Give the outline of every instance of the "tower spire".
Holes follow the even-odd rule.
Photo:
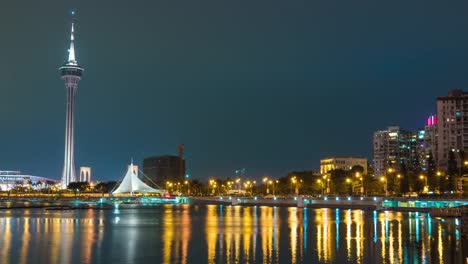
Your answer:
[[[69,53],[67,64],[77,65],[76,56],[75,58],[74,40],[74,24],[72,21],[71,28],[70,45],[70,47],[68,51]]]
[[[78,66],[75,53],[74,40],[75,42],[74,31],[74,23],[75,11],[72,11],[71,14],[71,18],[72,22],[71,25],[70,42],[70,46],[68,52],[68,59],[66,63],[68,65],[73,65]]]

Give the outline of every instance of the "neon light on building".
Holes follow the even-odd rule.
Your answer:
[[[436,115],[432,115],[428,117],[426,121],[426,125],[429,126],[437,125],[438,122],[437,117]]]

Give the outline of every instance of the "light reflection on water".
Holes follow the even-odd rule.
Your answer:
[[[92,210],[62,211],[46,211],[38,209],[0,211],[0,264],[13,263],[332,263],[459,263],[463,262],[462,242],[459,232],[459,219],[435,219],[424,213],[384,212],[353,210],[285,208],[265,207],[164,205],[153,209],[96,211]]]

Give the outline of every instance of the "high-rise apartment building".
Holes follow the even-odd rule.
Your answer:
[[[437,98],[437,156],[436,154],[437,165],[441,168],[445,169],[447,167],[448,155],[451,150],[455,151],[456,157],[459,161],[461,156],[468,151],[468,93],[461,90],[453,90],[449,92],[448,96]]]
[[[421,148],[424,137],[424,133],[422,132],[415,133],[401,129],[399,126],[392,126],[387,128],[387,130],[378,131],[374,133],[373,144],[373,160],[374,172],[376,176],[380,176],[385,175],[387,169],[391,168],[396,171],[400,170],[401,165],[404,164],[408,170],[412,170],[415,168],[420,167],[424,160],[421,156],[421,152],[419,149]]]
[[[374,172],[376,176],[384,175],[387,168],[396,166],[399,153],[399,140],[401,131],[399,126],[391,126],[386,130],[378,131],[374,133],[373,144],[373,160]]]
[[[419,139],[422,140],[419,144],[418,152],[420,157],[422,169],[426,171],[428,166],[427,161],[431,154],[434,161],[437,161],[437,115],[432,115],[427,118],[426,123],[424,130],[419,130]]]

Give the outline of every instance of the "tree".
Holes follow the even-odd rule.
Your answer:
[[[409,184],[409,174],[408,174],[406,166],[404,162],[401,162],[400,165],[400,173],[401,177],[400,184],[400,194],[404,194],[409,192],[410,191]]]
[[[348,195],[351,193],[352,187],[352,176],[350,171],[346,171],[341,169],[336,169],[329,172],[331,175],[331,189],[335,194],[344,195]]]
[[[101,182],[97,183],[94,187],[94,190],[101,193],[110,193],[115,187],[117,183],[116,181],[107,181],[103,182]]]
[[[15,180],[15,185],[13,189],[16,190],[16,191],[21,193],[26,191],[26,190],[25,186],[24,181],[20,180],[16,181]]]
[[[190,182],[191,193],[194,195],[202,195],[202,191],[204,187],[204,186],[199,180],[195,179]]]
[[[432,153],[432,151],[429,155],[429,156],[426,161],[427,165],[427,179],[430,191],[431,190],[433,190],[438,189],[439,185],[436,175],[436,167],[435,162]]]
[[[30,190],[33,185],[33,182],[30,180],[28,180],[27,183],[27,189]]]
[[[89,190],[90,186],[90,183],[88,182],[70,182],[67,187],[67,189],[75,191],[77,190],[81,192]]]
[[[353,166],[352,166],[351,170],[352,174],[356,174],[354,173],[359,172],[361,174],[365,173],[364,172],[364,167],[363,167],[359,165],[355,165]]]
[[[55,186],[55,182],[51,180],[46,180],[45,184],[47,188],[48,187],[49,188],[53,186],[54,184]]]
[[[446,191],[455,191],[456,187],[456,179],[458,175],[457,161],[455,155],[455,153],[452,149],[449,153],[448,157],[447,170],[447,186]]]

